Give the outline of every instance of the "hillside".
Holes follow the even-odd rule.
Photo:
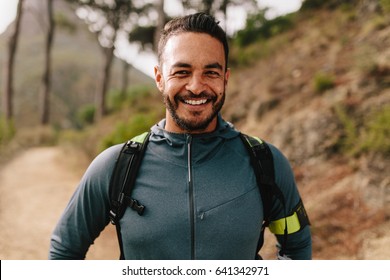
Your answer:
[[[316,259],[390,259],[390,253],[386,250],[390,245],[390,168],[389,139],[390,81],[390,22],[374,12],[357,7],[356,10],[340,11],[323,10],[298,14],[295,28],[266,42],[256,44],[251,50],[269,48],[268,55],[252,62],[250,66],[232,72],[226,106],[224,110],[225,116],[246,132],[262,137],[279,147],[291,161],[296,174],[299,186],[312,223],[313,235],[313,254]],[[356,151],[368,132],[365,127],[374,114],[384,115],[383,145],[387,147],[383,150],[369,149]],[[328,89],[318,90],[316,80],[320,74],[333,80]]]

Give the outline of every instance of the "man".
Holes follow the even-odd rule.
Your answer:
[[[212,17],[201,12],[172,20],[164,28],[159,45],[159,65],[154,68],[156,85],[163,95],[167,117],[151,128],[151,136],[131,195],[147,207],[142,217],[128,207],[120,223],[124,257],[128,259],[255,259],[263,217],[262,203],[254,172],[246,149],[237,131],[219,115],[225,99],[225,92],[230,72],[228,68],[228,46],[225,34]],[[117,157],[122,145],[117,145],[106,150],[95,159],[87,170],[54,231],[51,240],[50,259],[83,259],[89,247],[109,222],[109,204],[108,191],[111,174]],[[300,200],[291,169],[285,157],[274,147],[270,145],[274,160],[276,181],[286,197],[287,212],[291,213]],[[289,234],[284,252],[286,258],[299,259],[311,259],[311,238],[309,226],[305,226],[296,232]],[[272,214],[275,220],[283,218],[285,213],[276,201]],[[282,236],[276,236],[281,243]]]

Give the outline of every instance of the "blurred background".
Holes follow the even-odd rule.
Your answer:
[[[171,1],[156,0],[142,1],[92,0],[88,1],[66,0],[14,0],[0,2],[0,59],[1,65],[0,98],[0,259],[47,259],[50,234],[90,161],[105,148],[124,141],[146,130],[164,116],[165,108],[153,80],[153,67],[156,63],[156,39],[164,23],[174,16],[203,11],[213,14],[228,33],[231,52],[229,64],[232,72],[222,116],[244,132],[261,137],[279,147],[289,159],[312,224],[314,259],[390,259],[390,86],[390,0],[329,0],[263,1],[259,0]],[[113,225],[108,227],[87,255],[88,259],[109,259],[118,257],[117,243]],[[263,255],[267,259],[274,259],[273,237],[269,236]]]

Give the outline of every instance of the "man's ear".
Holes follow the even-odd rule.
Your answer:
[[[226,87],[230,76],[230,68],[228,68],[225,73],[225,85]]]
[[[154,72],[156,85],[160,92],[162,92],[164,87],[164,82],[162,74],[160,70],[159,66],[155,66],[154,68]]]

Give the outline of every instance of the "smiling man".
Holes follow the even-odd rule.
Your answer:
[[[155,75],[158,88],[162,92],[167,109],[166,124],[166,129],[174,132],[195,133],[210,132],[215,129],[217,122],[217,115],[223,105],[225,98],[225,90],[229,76],[229,70],[226,65],[224,47],[222,43],[217,39],[208,34],[196,32],[186,32],[171,36],[162,49],[160,56],[160,66],[155,68]]]
[[[91,163],[52,234],[50,252],[50,259],[83,259],[91,245],[112,218],[116,222],[121,249],[121,257],[128,259],[256,259],[265,215],[270,218],[270,226],[276,237],[276,254],[282,259],[311,259],[311,237],[309,223],[288,161],[277,148],[269,144],[275,180],[281,191],[283,199],[268,199],[260,193],[258,176],[251,163],[250,153],[241,133],[222,118],[220,111],[223,105],[230,72],[228,65],[228,45],[225,33],[212,16],[202,12],[174,19],[167,23],[161,35],[158,55],[160,64],[154,68],[156,84],[163,97],[166,108],[166,117],[150,129],[138,173],[131,178],[135,180],[131,195],[124,198],[128,204],[118,219],[116,213],[110,215],[110,183],[115,166],[124,144],[116,145],[104,151]],[[270,217],[264,209],[266,204],[270,206]]]

